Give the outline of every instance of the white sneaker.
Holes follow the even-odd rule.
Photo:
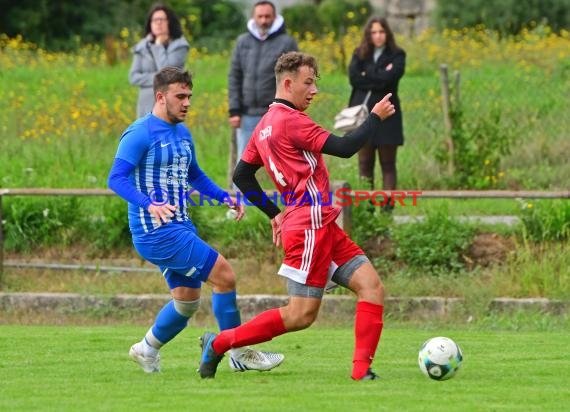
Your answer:
[[[264,371],[268,371],[280,365],[284,359],[284,355],[278,353],[258,351],[250,348],[245,347],[241,348],[232,349],[229,358],[229,363],[230,367],[233,371],[240,372],[251,370]]]
[[[129,356],[143,368],[144,372],[151,373],[160,372],[160,356],[158,353],[155,357],[149,356],[144,356],[143,348],[141,346],[141,341],[131,346],[129,353]]]

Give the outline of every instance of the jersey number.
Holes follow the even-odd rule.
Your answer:
[[[268,157],[269,161],[270,169],[273,173],[275,177],[275,179],[281,186],[285,187],[286,185],[283,174],[277,170],[277,169],[274,163],[270,157]]]

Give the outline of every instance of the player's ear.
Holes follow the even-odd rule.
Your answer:
[[[289,77],[285,77],[284,81],[283,82],[284,88],[286,91],[286,92],[290,93],[292,88],[292,79]]]
[[[158,90],[155,95],[155,102],[160,103],[164,101],[165,99],[165,95],[162,91]]]

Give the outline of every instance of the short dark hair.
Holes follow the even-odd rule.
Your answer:
[[[181,37],[183,34],[181,24],[179,19],[171,8],[161,3],[156,3],[158,4],[153,5],[148,13],[147,18],[145,25],[145,35],[151,34],[151,22],[153,14],[157,11],[164,11],[167,17],[168,25],[169,35],[171,39],[175,39]]]
[[[276,15],[276,8],[274,4],[270,1],[263,0],[261,1],[257,1],[254,5],[252,9],[253,11],[256,7],[260,6],[267,5],[271,6],[273,10],[273,14]]]
[[[302,66],[307,66],[313,70],[316,77],[319,77],[318,66],[316,59],[311,55],[302,52],[292,51],[291,52],[285,53],[280,56],[277,61],[274,69],[276,78],[279,81],[281,77],[284,73],[297,73]]]
[[[186,70],[171,66],[163,67],[154,77],[153,82],[153,88],[155,95],[157,91],[166,92],[170,84],[174,84],[179,83],[186,84],[189,88],[193,87],[192,79],[192,75]]]

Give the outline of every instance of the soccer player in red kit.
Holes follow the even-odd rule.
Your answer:
[[[394,113],[394,107],[389,100],[390,93],[374,106],[368,118],[360,127],[341,138],[330,133],[315,123],[304,111],[308,108],[317,92],[318,67],[315,59],[306,53],[289,52],[279,58],[275,67],[277,87],[275,100],[257,126],[234,172],[234,181],[247,198],[271,219],[274,244],[283,246],[285,254],[284,261],[278,273],[287,278],[289,301],[286,306],[265,311],[238,327],[222,331],[218,335],[208,332],[201,337],[202,353],[199,371],[202,378],[213,378],[224,353],[233,348],[265,342],[277,336],[309,327],[317,317],[326,284],[330,280],[353,291],[357,296],[355,324],[355,345],[351,377],[355,380],[370,380],[378,377],[370,368],[381,334],[383,322],[384,287],[376,271],[363,252],[335,222],[340,210],[332,205],[329,187],[329,175],[322,153],[347,158],[358,152],[381,121]],[[287,204],[284,213],[265,195],[254,173],[263,165]]]

